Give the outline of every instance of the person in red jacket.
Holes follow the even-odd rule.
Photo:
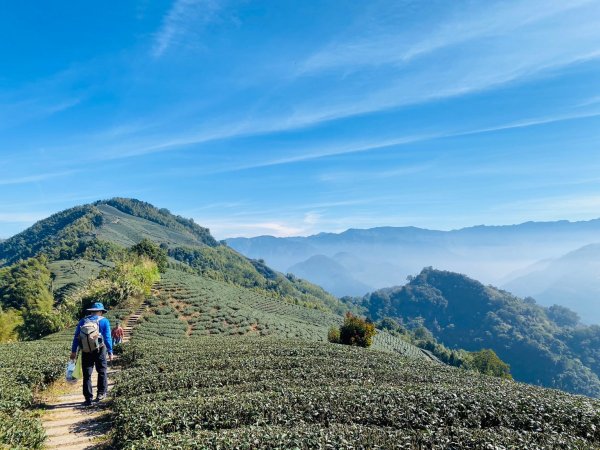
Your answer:
[[[122,343],[124,335],[124,331],[119,322],[117,322],[116,326],[112,329],[112,333],[113,344],[118,344]]]

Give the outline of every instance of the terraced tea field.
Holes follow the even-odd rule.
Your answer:
[[[133,341],[123,356],[128,368],[119,375],[114,391],[115,445],[123,449],[266,448],[373,448],[489,449],[596,448],[600,443],[600,401],[476,374],[414,358],[404,358],[388,353],[324,343],[256,336],[220,337],[210,336],[183,340]]]
[[[111,267],[111,264],[104,262],[91,261],[83,259],[77,259],[73,260],[62,260],[54,261],[49,264],[49,268],[53,275],[53,291],[56,297],[63,297],[84,286],[87,281],[96,277],[103,268]]]
[[[328,327],[342,323],[342,317],[334,314],[290,303],[278,298],[268,296],[261,292],[238,287],[233,285],[170,269],[162,278],[157,287],[157,292],[151,302],[153,307],[136,330],[136,336],[149,338],[162,337],[180,338],[186,336],[231,335],[274,335],[286,338],[326,341]],[[417,348],[395,336],[383,332],[378,334],[374,340],[373,348],[413,357],[424,357],[423,353]]]
[[[140,217],[136,217],[125,213],[109,205],[102,204],[95,206],[104,214],[104,222],[98,234],[99,238],[127,247],[134,245],[140,241],[140,237],[145,237],[157,243],[176,243],[180,245],[185,245],[194,246],[199,244],[198,240],[188,233],[170,229]]]
[[[54,340],[0,344],[0,449],[33,449],[40,448],[45,438],[45,434],[40,421],[30,410],[34,404],[34,397],[35,393],[46,388],[53,382],[63,376],[67,353],[68,337],[64,334],[59,336]]]

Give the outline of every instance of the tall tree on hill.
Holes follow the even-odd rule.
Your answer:
[[[32,258],[18,263],[2,273],[2,279],[0,283],[0,297],[5,308],[21,311],[23,323],[18,328],[20,339],[37,339],[49,333],[57,330],[57,316],[53,313],[54,299],[51,288],[52,284],[50,271],[47,265],[48,261],[44,255],[37,258]]]
[[[132,247],[131,247],[130,251],[134,253],[139,256],[145,256],[152,260],[156,263],[158,268],[161,273],[165,272],[168,266],[168,258],[166,250],[160,247],[156,244],[148,239],[144,239]]]

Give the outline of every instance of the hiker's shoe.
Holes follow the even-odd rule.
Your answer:
[[[86,399],[83,404],[84,407],[88,407],[93,405],[91,404],[93,404],[91,399]]]
[[[106,399],[107,395],[105,394],[98,394],[94,401],[97,402],[99,402],[105,399]]]

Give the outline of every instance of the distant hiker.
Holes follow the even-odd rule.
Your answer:
[[[111,332],[113,343],[114,345],[121,344],[124,336],[124,331],[119,322],[117,322],[116,327],[112,329],[112,334]]]
[[[107,391],[107,354],[110,361],[112,357],[113,350],[110,324],[108,319],[102,316],[106,311],[102,303],[97,302],[85,311],[90,313],[78,323],[75,333],[72,345],[71,359],[76,359],[78,347],[82,352],[83,392],[85,399],[84,405],[88,406],[92,404],[93,394],[92,383],[91,378],[94,367],[98,373],[97,394],[95,401],[101,401],[106,397]]]

